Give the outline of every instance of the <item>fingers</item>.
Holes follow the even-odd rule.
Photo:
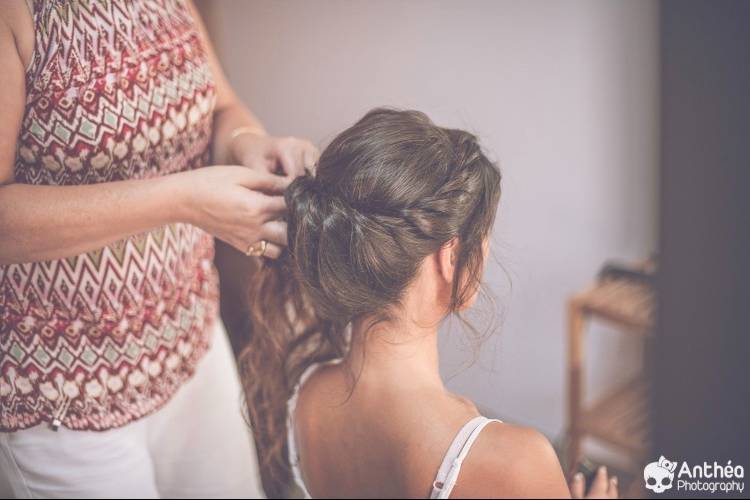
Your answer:
[[[310,143],[306,142],[303,152],[303,160],[305,168],[309,169],[314,170],[314,169],[319,157],[319,153],[316,147]]]
[[[600,466],[597,471],[591,486],[588,496],[590,498],[603,498],[606,493],[608,489],[608,480],[606,468],[604,466]]]
[[[574,475],[570,485],[571,495],[573,499],[583,499],[585,492],[585,484],[584,475],[579,472]]]
[[[263,200],[262,210],[263,214],[263,222],[273,221],[281,218],[286,214],[287,208],[285,200],[283,196],[263,196],[262,200]]]
[[[281,165],[284,172],[287,176],[294,178],[303,174],[305,165],[303,163],[302,156],[302,152],[288,143],[283,143],[278,147],[277,156],[278,160]]]
[[[260,241],[266,241],[266,245],[262,257],[274,259],[278,258],[281,254],[283,250],[287,245],[287,223],[280,220],[272,220],[261,225],[260,230],[253,235],[251,241],[247,241],[234,246],[244,253],[247,253],[248,249],[256,244]]]
[[[316,147],[308,141],[294,138],[283,138],[277,140],[275,148],[276,157],[284,172],[287,176],[296,177],[304,174],[306,168],[312,169],[317,161],[319,153]]]
[[[308,141],[291,137],[282,137],[280,138],[266,138],[261,142],[255,145],[256,150],[247,153],[244,157],[242,164],[255,170],[273,173],[283,173],[283,177],[292,179],[304,174],[306,168],[313,169],[318,159],[319,153],[316,147]],[[252,180],[246,181],[252,183]]]
[[[262,255],[257,257],[265,258],[276,259],[281,255],[283,251],[283,247],[270,242],[266,240],[267,242],[264,250]],[[250,256],[252,255],[248,254],[251,247],[257,244],[261,240],[258,240],[249,245],[245,245],[241,243],[237,243],[227,242],[228,243],[244,254]]]
[[[251,169],[262,172],[273,173],[276,163],[275,159],[268,158],[263,156],[250,156],[241,162],[242,165]]]
[[[614,477],[610,478],[609,483],[608,498],[615,499],[619,498],[618,483],[618,479],[617,477]]]
[[[283,250],[281,247],[272,243],[268,243],[266,247],[266,251],[265,251],[263,256],[264,258],[277,259],[281,254]]]
[[[284,221],[274,220],[263,224],[260,232],[261,238],[269,242],[283,247],[287,246],[287,225]]]
[[[246,169],[240,169],[240,175],[239,184],[245,187],[249,188],[269,194],[282,194],[287,187],[291,183],[292,179],[288,177],[272,174],[265,172]]]

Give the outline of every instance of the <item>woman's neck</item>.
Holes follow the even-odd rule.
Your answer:
[[[421,326],[417,322],[397,319],[393,321],[378,324],[368,330],[368,321],[359,321],[352,325],[352,338],[350,352],[345,362],[354,373],[359,374],[358,380],[372,386],[407,388],[431,386],[437,388],[444,388],[439,371],[439,361],[437,337],[437,325]]]

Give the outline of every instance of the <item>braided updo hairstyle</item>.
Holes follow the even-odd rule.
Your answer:
[[[276,262],[267,262],[251,289],[252,336],[239,361],[251,424],[259,447],[264,485],[270,496],[283,496],[291,478],[287,454],[287,402],[305,369],[314,364],[344,357],[348,351],[347,325],[356,320],[388,321],[415,276],[423,259],[455,238],[459,239],[449,312],[459,312],[479,287],[483,262],[483,244],[492,227],[500,195],[501,174],[497,166],[484,155],[475,136],[465,131],[438,127],[421,112],[374,109],[334,139],[321,155],[316,172],[297,178],[287,189],[288,253]]]

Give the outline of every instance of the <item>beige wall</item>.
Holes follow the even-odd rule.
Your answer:
[[[505,276],[497,262],[487,264],[486,282],[497,291],[504,310],[504,324],[482,350],[479,362],[450,379],[449,386],[475,399],[489,413],[538,427],[554,437],[564,424],[564,306],[567,295],[586,284],[606,258],[636,258],[654,251],[657,142],[657,7],[651,1],[450,1],[330,1],[296,2],[261,0],[212,2],[213,32],[227,71],[239,95],[258,113],[272,133],[308,136],[321,146],[374,105],[392,105],[423,110],[441,124],[463,127],[479,133],[486,147],[501,163],[504,173],[504,192],[495,233],[494,252],[513,280],[513,292],[508,296]],[[594,393],[637,367],[638,345],[604,328],[596,328],[589,351],[595,376],[590,380]],[[462,335],[456,326],[443,344],[445,373],[452,376],[472,353],[460,349]]]

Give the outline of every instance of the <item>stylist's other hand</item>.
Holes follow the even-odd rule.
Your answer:
[[[246,254],[249,247],[263,240],[267,241],[264,257],[277,258],[286,244],[286,223],[281,220],[286,211],[283,193],[293,178],[276,175],[239,166],[211,166],[177,174],[173,177],[178,184],[176,201],[179,205],[180,219],[197,226]]]
[[[582,473],[575,474],[570,485],[572,499],[614,499],[619,498],[618,487],[618,482],[616,477],[608,477],[607,471],[605,467],[599,467],[588,493],[585,492],[586,482]]]
[[[253,169],[274,174],[280,174],[293,178],[304,174],[305,168],[313,168],[319,156],[319,151],[312,143],[306,140],[292,137],[272,137],[258,134],[248,133],[236,137],[232,143],[232,155],[240,164]]]

